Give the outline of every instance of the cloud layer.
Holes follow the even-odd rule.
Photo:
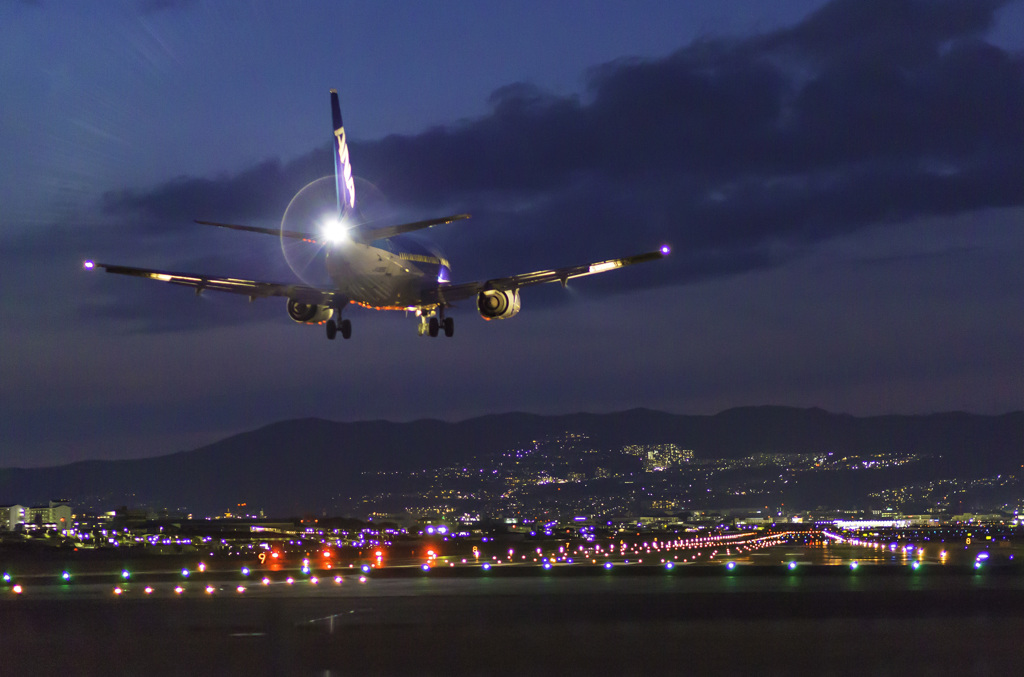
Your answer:
[[[811,244],[878,222],[1020,204],[1024,197],[1024,60],[983,41],[1003,1],[835,0],[794,27],[741,40],[704,40],[657,60],[623,59],[592,69],[582,95],[558,96],[521,82],[494,91],[487,116],[417,133],[352,144],[357,172],[379,188],[400,210],[419,216],[454,210],[471,210],[479,222],[469,238],[442,235],[455,256],[490,251],[488,275],[571,262],[580,257],[625,254],[671,241],[679,254],[673,264],[632,277],[631,284],[665,285],[777,264]],[[317,149],[287,164],[272,159],[232,177],[177,179],[148,191],[107,194],[104,205],[109,214],[142,213],[159,229],[185,224],[197,216],[251,221],[279,214],[297,189],[330,167],[325,149]]]

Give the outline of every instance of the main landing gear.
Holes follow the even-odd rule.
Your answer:
[[[342,338],[347,339],[351,338],[351,322],[347,319],[339,319],[337,322],[333,319],[329,319],[326,324],[327,339],[334,340],[340,331]]]
[[[454,333],[454,319],[450,317],[444,317],[443,308],[429,315],[421,315],[418,330],[418,336],[428,335],[436,338],[443,329],[445,337],[452,337]]]

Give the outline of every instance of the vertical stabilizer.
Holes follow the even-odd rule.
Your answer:
[[[355,205],[355,193],[354,182],[345,132],[343,126],[337,90],[330,89],[334,135],[335,139],[334,148],[335,180],[336,184],[338,212],[339,216],[353,209]]]

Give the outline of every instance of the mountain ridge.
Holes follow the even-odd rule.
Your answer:
[[[740,458],[759,453],[865,453],[904,452],[932,456],[931,473],[950,475],[1007,472],[1024,464],[1024,411],[987,416],[960,412],[859,417],[819,409],[764,405],[731,408],[713,415],[678,415],[645,408],[602,414],[584,413],[545,415],[516,412],[476,417],[453,423],[430,418],[398,423],[383,421],[337,422],[315,417],[281,420],[193,449],[142,459],[81,461],[47,468],[0,468],[0,503],[38,503],[59,495],[80,504],[109,501],[217,514],[240,503],[264,506],[273,514],[322,512],[337,498],[366,487],[366,474],[405,473],[449,466],[567,432],[586,435],[598,449],[617,450],[628,444],[674,444],[694,451],[698,458]]]

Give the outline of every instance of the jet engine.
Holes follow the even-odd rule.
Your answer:
[[[334,311],[332,307],[313,304],[309,304],[303,303],[294,299],[289,299],[287,303],[287,311],[290,318],[296,322],[310,324],[319,324],[325,322],[332,317]]]
[[[478,309],[482,317],[486,320],[511,318],[520,312],[520,298],[518,289],[503,291],[490,289],[479,292],[478,297]]]

